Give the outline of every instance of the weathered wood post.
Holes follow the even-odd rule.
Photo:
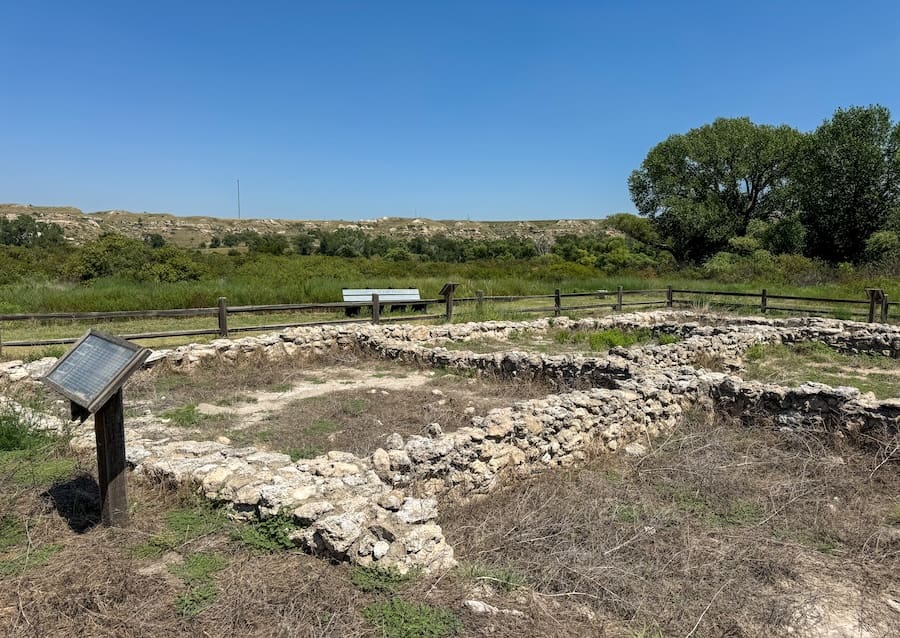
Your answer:
[[[476,309],[480,316],[483,311],[483,301],[484,293],[480,290],[476,290]]]
[[[442,288],[439,293],[445,299],[445,317],[447,322],[451,322],[452,320],[454,304],[453,299],[454,291],[458,284],[454,282],[447,282]]]
[[[123,394],[120,388],[99,410],[95,415],[95,433],[98,467],[98,479],[101,502],[101,520],[105,525],[121,527],[127,525],[129,517],[126,484],[126,465]]]
[[[623,308],[623,289],[622,285],[617,287],[617,292],[615,310],[621,312]]]
[[[668,284],[666,292],[666,306],[671,308],[673,305],[673,287]]]
[[[888,320],[889,306],[888,294],[883,294],[882,298],[881,313],[881,317],[880,319],[882,323],[887,323]],[[2,352],[2,348],[0,348],[0,352]]]
[[[561,315],[561,293],[559,288],[556,288],[554,294],[554,315],[558,317]]]
[[[763,288],[761,292],[760,309],[762,314],[767,314],[767,289]]]
[[[380,320],[380,301],[379,294],[373,292],[372,297],[372,322],[377,324]]]
[[[876,305],[880,304],[883,296],[883,291],[875,288],[866,288],[866,293],[868,297],[869,303],[867,320],[870,324],[875,321],[876,309]]]
[[[228,337],[227,310],[227,297],[218,297],[218,330],[219,336],[223,338]]]

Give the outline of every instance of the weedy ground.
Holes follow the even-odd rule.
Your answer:
[[[160,367],[137,374],[126,392],[127,407],[133,415],[149,410],[180,429],[179,436],[204,440],[225,436],[237,445],[256,445],[290,454],[293,458],[306,458],[336,449],[365,455],[384,445],[387,436],[395,432],[405,436],[424,433],[429,424],[436,422],[447,432],[471,424],[472,417],[523,399],[542,397],[553,391],[550,385],[537,381],[511,381],[448,370],[424,370],[380,361],[363,354],[344,352],[299,364],[246,359],[233,363],[213,362],[187,374]]]
[[[122,530],[100,526],[93,459],[74,456],[64,441],[35,433],[19,418],[6,415],[0,436],[0,633],[11,636],[407,636],[748,636],[819,635],[826,625],[856,635],[892,636],[900,629],[900,615],[891,605],[900,599],[896,574],[900,566],[900,474],[896,439],[867,443],[723,423],[697,412],[673,435],[654,442],[647,456],[598,455],[579,468],[545,472],[529,480],[509,482],[487,497],[441,505],[441,523],[461,565],[445,574],[424,575],[332,565],[292,549],[287,539],[293,525],[287,516],[254,525],[232,522],[222,511],[190,494],[130,479],[131,524]],[[461,602],[472,597],[525,615],[478,616],[468,612]]]
[[[713,636],[858,635],[891,636],[900,634],[900,510],[900,440],[894,435],[864,449],[856,442],[761,427],[747,428],[695,413],[669,438],[656,440],[647,456],[605,455],[575,469],[550,472],[509,484],[485,498],[442,508],[441,524],[460,561],[477,565],[502,583],[513,576],[542,599],[577,601],[599,618],[604,618],[638,636]]]
[[[787,345],[782,344],[756,345],[749,349],[745,355],[747,363],[746,378],[787,385],[796,385],[809,380],[835,386],[853,386],[864,392],[872,392],[879,398],[900,397],[900,360],[881,356],[843,354],[816,340]]]

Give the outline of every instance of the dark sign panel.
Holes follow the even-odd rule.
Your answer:
[[[146,359],[149,354],[148,350],[119,338],[91,330],[64,355],[42,379],[44,383],[58,391],[91,413],[97,411],[124,383],[127,379]]]

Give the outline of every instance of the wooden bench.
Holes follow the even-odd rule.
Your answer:
[[[391,311],[405,310],[409,304],[414,311],[426,311],[426,304],[416,303],[422,300],[418,289],[349,289],[343,288],[342,293],[344,303],[371,303],[373,294],[379,295],[379,309],[383,309],[385,304],[390,304]],[[346,316],[355,316],[359,314],[360,307],[347,307],[345,311]]]

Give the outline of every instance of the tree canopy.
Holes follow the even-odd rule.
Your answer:
[[[721,119],[682,134],[673,135],[651,149],[643,163],[628,179],[631,196],[639,212],[655,221],[660,231],[669,240],[676,258],[692,260],[702,259],[724,248],[730,237],[744,235],[751,219],[767,220],[784,211],[788,178],[803,136],[791,127],[758,125],[745,118]]]
[[[737,255],[760,249],[772,254],[803,254],[834,263],[872,261],[876,247],[892,246],[882,236],[870,242],[876,232],[900,232],[900,124],[891,122],[889,110],[881,105],[840,109],[813,132],[803,134],[788,126],[757,125],[747,118],[721,119],[682,134],[674,134],[651,149],[640,167],[628,178],[632,199],[640,214],[652,221],[663,242],[680,262],[705,262],[718,253]]]
[[[803,223],[808,232],[808,254],[832,261],[857,261],[864,256],[867,241],[872,234],[895,224],[900,202],[900,123],[891,123],[889,109],[878,105],[837,110],[832,119],[823,123],[805,142],[802,162],[798,166],[796,184]]]

